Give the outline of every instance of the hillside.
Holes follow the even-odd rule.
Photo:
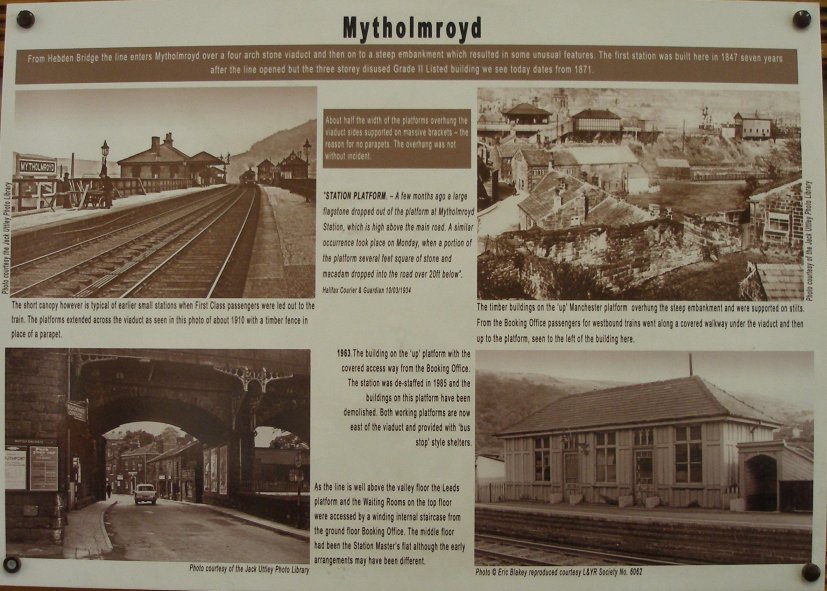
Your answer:
[[[607,382],[558,378],[545,375],[478,371],[476,375],[476,453],[502,454],[502,442],[492,435],[565,396],[621,385],[621,382]],[[782,400],[731,392],[733,395],[783,424],[776,437],[790,439],[794,427],[801,429],[801,437],[812,441],[813,427],[813,410]]]
[[[619,383],[559,378],[538,374],[477,371],[476,379],[476,453],[501,454],[502,443],[493,434],[530,414],[567,395],[611,387]]]
[[[672,158],[685,159],[694,167],[714,167],[723,166],[741,168],[753,168],[766,169],[770,164],[780,169],[793,169],[801,166],[800,141],[780,139],[774,142],[764,141],[736,141],[713,135],[694,135],[684,138],[678,133],[667,133],[658,137],[657,141],[652,144],[644,145],[632,142],[630,146],[646,169],[656,170],[656,158]]]
[[[316,139],[316,120],[312,119],[294,128],[279,131],[253,144],[246,152],[238,154],[232,154],[228,172],[229,182],[237,182],[239,175],[250,168],[254,168],[265,159],[270,159],[275,165],[294,150],[304,158],[302,147],[307,139],[312,145],[310,152],[310,176],[315,178],[317,146],[313,145]]]

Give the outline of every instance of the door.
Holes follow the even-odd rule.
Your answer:
[[[651,449],[639,449],[634,451],[634,487],[635,503],[642,504],[646,498],[655,495],[653,479],[653,453]]]
[[[567,501],[571,495],[579,494],[579,455],[576,451],[564,453],[564,472],[563,476],[564,488],[563,492],[564,498]]]

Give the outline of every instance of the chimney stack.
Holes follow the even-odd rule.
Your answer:
[[[151,148],[153,152],[158,153],[160,145],[160,137],[158,136],[152,136],[151,141]]]
[[[172,147],[173,141],[171,132],[168,132],[165,137],[164,144],[169,146]]]

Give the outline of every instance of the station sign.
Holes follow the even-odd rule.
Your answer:
[[[16,173],[21,176],[57,176],[57,159],[47,159],[18,156],[17,160]]]

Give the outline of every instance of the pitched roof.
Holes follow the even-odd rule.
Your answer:
[[[534,148],[521,147],[519,151],[522,153],[527,165],[535,167],[540,166],[547,166],[551,159],[551,154],[545,150]]]
[[[166,451],[156,456],[150,460],[148,460],[148,463],[152,463],[178,455],[190,448],[198,444],[198,441],[192,441],[190,442],[176,447],[172,449]]]
[[[513,142],[509,142],[501,143],[494,147],[497,153],[500,158],[510,158],[514,156],[516,152],[523,148],[528,148],[533,145],[526,142]]]
[[[521,103],[503,112],[504,114],[513,115],[552,115],[549,111],[539,108],[534,105],[527,103]]]
[[[585,118],[598,119],[621,119],[620,116],[608,110],[594,109],[586,109],[572,116],[573,119]]]
[[[554,165],[580,165],[619,164],[637,164],[638,160],[627,145],[596,145],[594,146],[575,146],[557,149],[553,151]]]
[[[134,449],[121,453],[121,457],[131,456],[154,455],[158,454],[157,449],[155,442],[154,442],[147,445]]]
[[[768,301],[802,301],[804,297],[804,278],[803,269],[800,264],[784,263],[756,263],[758,277]]]
[[[190,157],[171,145],[162,143],[158,147],[157,151],[151,148],[118,161],[118,165],[131,164],[156,164],[179,163],[184,163],[190,159]]]
[[[591,209],[585,222],[586,224],[593,225],[623,226],[643,222],[652,219],[648,212],[636,206],[625,201],[622,201],[614,197],[607,197]]]
[[[658,167],[675,168],[691,168],[688,160],[684,159],[656,158],[656,164]]]
[[[209,165],[218,164],[223,164],[223,161],[215,156],[204,151],[202,151],[188,159],[193,162],[205,163]]]
[[[708,418],[736,418],[759,422],[774,427],[780,426],[779,422],[743,401],[697,376],[648,383],[622,386],[566,396],[499,432],[499,436],[599,428],[610,429],[633,424],[673,423],[688,420]]]

